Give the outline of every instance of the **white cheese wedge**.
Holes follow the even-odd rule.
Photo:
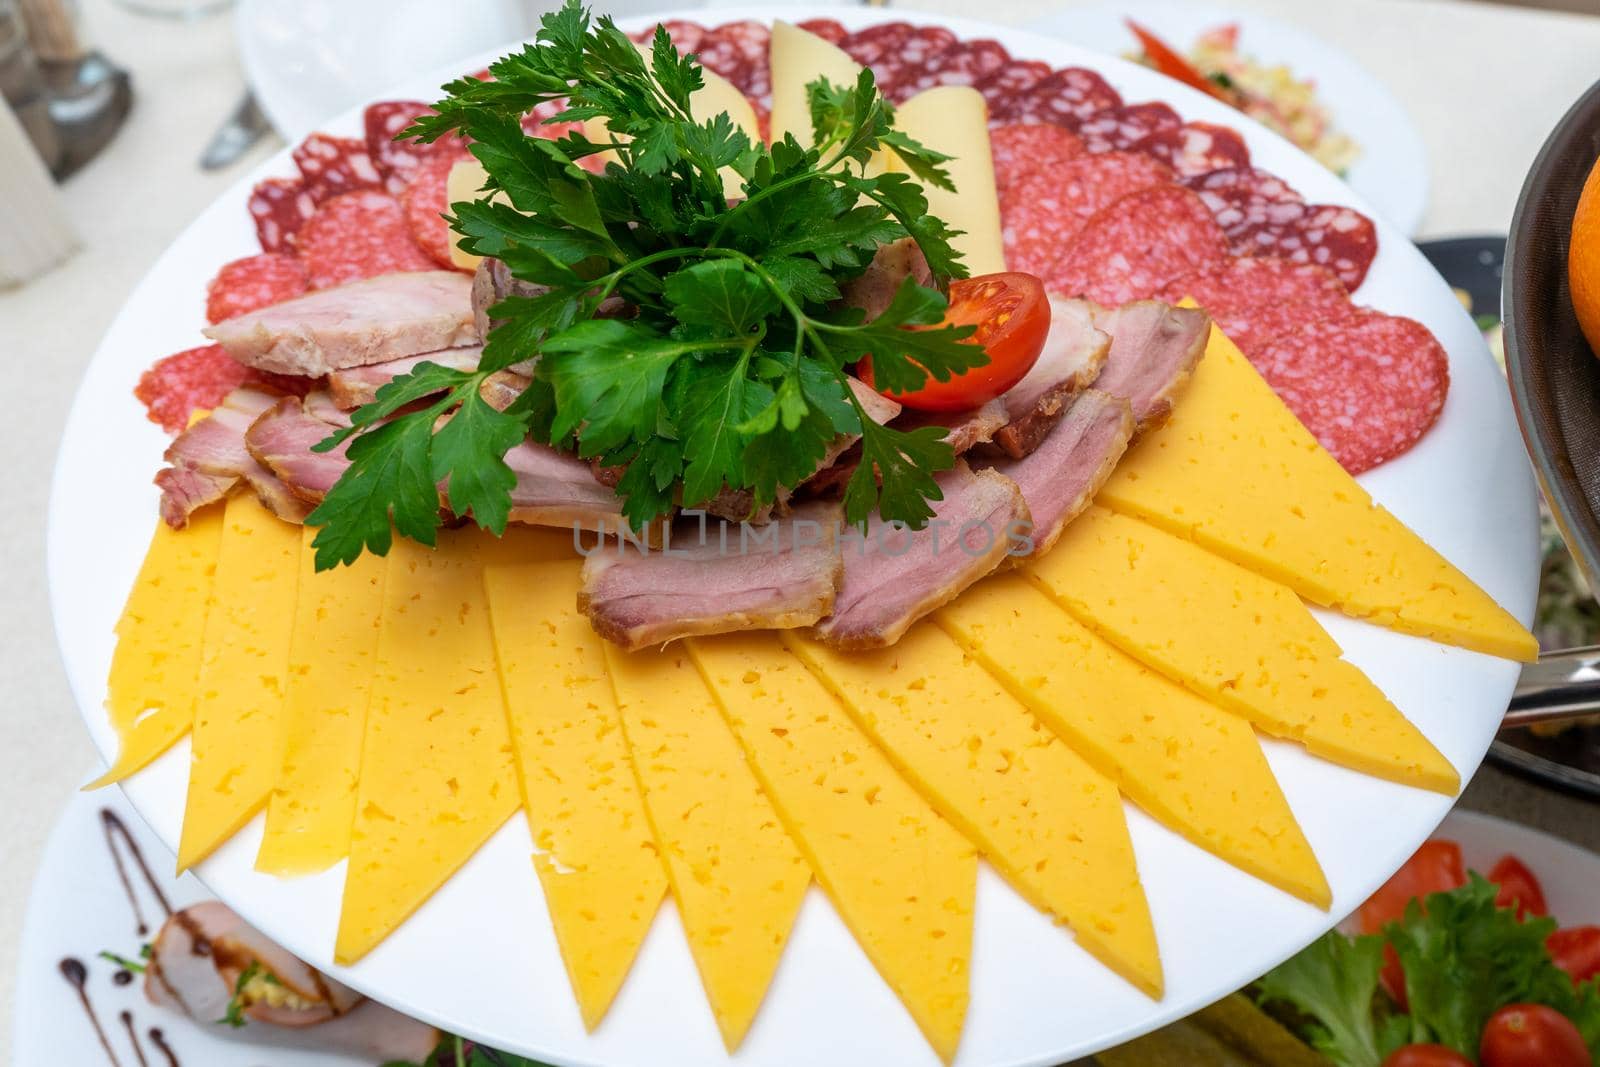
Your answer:
[[[923,145],[952,157],[945,165],[955,187],[954,193],[922,181],[931,214],[945,221],[953,230],[964,231],[951,241],[973,276],[1006,270],[986,106],[983,96],[971,87],[950,85],[933,88],[917,94],[896,109],[895,127]],[[889,169],[909,173],[905,163],[890,152]]]
[[[782,20],[774,22],[770,43],[770,60],[772,91],[772,108],[770,118],[771,139],[775,144],[791,132],[800,144],[810,147],[813,143],[813,130],[807,96],[807,85],[822,77],[836,85],[853,85],[862,69],[850,56],[829,41]]]

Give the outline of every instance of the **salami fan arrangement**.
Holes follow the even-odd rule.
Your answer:
[[[945,28],[892,21],[851,32],[833,20],[815,19],[800,24],[870,69],[893,102],[942,85],[972,86],[987,102],[1007,265],[1040,277],[1052,293],[1111,305],[1146,297],[1193,298],[1204,305],[1322,442],[1354,473],[1399,453],[1421,437],[1442,407],[1448,379],[1438,347],[1419,326],[1357,308],[1351,301],[1378,251],[1373,222],[1348,207],[1310,204],[1283,180],[1253,166],[1244,140],[1231,128],[1189,121],[1161,101],[1128,102],[1096,72],[1015,58],[996,40],[961,40]],[[446,185],[449,170],[468,150],[458,137],[423,145],[394,137],[430,108],[422,101],[386,101],[366,109],[363,140],[313,134],[293,152],[300,177],[267,179],[256,187],[248,205],[264,254],[226,265],[207,291],[207,318],[215,323],[300,294],[394,271],[451,267]],[[764,131],[771,106],[769,27],[749,20],[710,27],[676,20],[662,25],[676,44],[749,97]],[[548,107],[524,124],[534,134],[559,138],[574,125],[548,123]],[[156,397],[151,417],[173,426],[172,403]]]

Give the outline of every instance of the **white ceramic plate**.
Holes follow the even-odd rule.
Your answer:
[[[414,79],[414,75],[533,33],[540,13],[560,5],[554,0],[482,0],[446,5],[427,0],[240,0],[236,17],[236,35],[245,75],[265,115],[284,139],[295,144],[328,117],[368,101],[391,86]],[[614,15],[650,10],[650,0],[616,0],[603,6]],[[437,86],[429,85],[423,99],[437,97]],[[464,65],[451,73],[462,74],[473,68]]]
[[[986,870],[979,891],[971,1009],[958,1063],[964,1067],[1017,1067],[1058,1063],[1137,1035],[1237,988],[1317,936],[1370,894],[1442,819],[1451,801],[1337,768],[1286,744],[1268,742],[1268,756],[1335,890],[1334,909],[1326,914],[1244,875],[1130,809],[1133,839],[1160,940],[1168,980],[1165,1000],[1152,1002],[1103,968]],[[554,1064],[617,1067],[698,1067],[726,1061],[673,910],[666,906],[608,1020],[591,1036],[580,1024],[528,858],[532,844],[519,816],[392,937],[353,969],[331,967],[343,869],[292,882],[258,875],[251,866],[262,828],[259,818],[198,869],[203,882],[252,922],[308,961],[408,1013]],[[293,173],[282,152],[204,211],[139,284],[96,354],[70,415],[56,471],[48,541],[53,608],[68,674],[93,739],[108,758],[117,744],[102,707],[114,625],[157,516],[151,479],[167,441],[129,394],[152,359],[197,343],[205,283],[220,263],[256,249],[245,202],[251,185],[265,175]],[[1534,486],[1502,380],[1467,313],[1402,233],[1379,221],[1382,250],[1357,298],[1426,323],[1449,352],[1452,386],[1442,419],[1416,449],[1362,478],[1369,491],[1515,613],[1531,615],[1538,568]],[[937,1060],[818,892],[805,906],[764,1008],[736,1061],[748,1067],[817,1062],[843,1067],[934,1065]],[[1419,725],[1466,777],[1480,763],[1519,671],[1516,665],[1334,617],[1326,626],[1351,658]],[[1023,32],[957,19],[944,21],[962,37],[995,36],[1016,55],[1097,68],[1130,99],[1167,99],[1188,118],[1229,124],[1237,113],[1145,69]],[[184,742],[125,787],[134,804],[169,847],[178,841],[189,751]],[[1258,163],[1293,182],[1310,199],[1368,208],[1346,185],[1264,128],[1240,124]],[[452,72],[434,70],[392,89],[392,96],[422,97]],[[804,18],[804,9],[736,8],[717,12],[725,18]],[[839,9],[840,20],[856,27],[886,18],[882,11]],[[333,132],[355,133],[361,116],[355,110],[325,124]]]
[[[1286,64],[1296,77],[1315,80],[1319,100],[1329,109],[1335,125],[1354,138],[1363,150],[1346,177],[1351,186],[1404,234],[1415,233],[1425,213],[1428,195],[1428,162],[1423,141],[1401,103],[1370,74],[1345,53],[1306,32],[1251,11],[1168,0],[1123,0],[1103,5],[1067,8],[1026,23],[1027,28],[1058,36],[1077,45],[1121,57],[1137,46],[1123,20],[1132,17],[1178,50],[1186,52],[1199,33],[1231,22],[1240,25],[1240,51],[1268,65]]]
[[[151,1005],[143,993],[142,980],[125,986],[114,983],[117,966],[96,956],[105,949],[135,959],[142,941],[132,903],[120,883],[101,820],[102,809],[121,817],[142,850],[162,892],[177,909],[212,897],[192,875],[172,877],[175,857],[149,830],[118,790],[74,795],[52,833],[34,884],[22,929],[12,1025],[12,1067],[39,1067],[50,1064],[84,1067],[167,1063],[150,1038],[150,1029],[159,1029],[181,1065],[196,1067],[375,1067],[372,1060],[318,1048],[314,1030],[298,1032],[254,1024],[235,1030],[224,1026],[199,1024],[178,1012]],[[89,972],[85,991],[115,1055],[115,1061],[103,1049],[74,987],[65,980],[58,966],[67,958],[80,960]],[[130,872],[143,916],[154,924],[161,912],[136,869]],[[132,1032],[119,1016],[129,1012]]]

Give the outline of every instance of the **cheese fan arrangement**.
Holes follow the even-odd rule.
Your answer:
[[[570,532],[513,527],[500,539],[471,528],[441,532],[436,550],[399,538],[387,555],[318,573],[307,529],[275,519],[247,492],[198,514],[182,532],[159,525],[120,623],[106,701],[122,750],[100,785],[135,774],[186,734],[194,747],[178,865],[193,867],[264,809],[259,870],[294,877],[348,862],[335,957],[356,962],[393,932],[519,809],[533,832],[534,864],[583,1021],[602,1021],[665,897],[673,898],[725,1046],[737,1048],[756,1015],[806,891],[814,879],[937,1053],[954,1056],[966,1015],[979,858],[1118,976],[1153,998],[1163,995],[1162,960],[1124,816],[1124,796],[1185,839],[1285,892],[1326,909],[1330,887],[1263,754],[1258,731],[1369,775],[1453,796],[1459,774],[1322,630],[1306,603],[1434,641],[1525,662],[1538,654],[1533,637],[1466,577],[1380,506],[1319,446],[1227,338],[1217,329],[1169,420],[1132,447],[1094,502],[1044,557],[980,582],[885,649],[844,653],[793,630],[692,638],[660,649],[627,653],[600,638],[577,608],[580,562]],[[972,90],[940,88],[898,109],[902,130],[952,157],[959,197],[932,190],[933,211],[964,232],[958,243],[977,271],[1003,267],[984,106]],[[807,128],[804,85],[819,75],[849,82],[859,68],[832,45],[781,23],[773,35],[773,134]],[[756,133],[753,111],[710,99]]]

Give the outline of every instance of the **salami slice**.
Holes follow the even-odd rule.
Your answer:
[[[1084,68],[1068,67],[1057,70],[1037,83],[1018,104],[1010,118],[1015,121],[1053,122],[1074,130],[1086,119],[1097,112],[1122,105],[1121,97],[1098,73]]]
[[[957,44],[957,38],[953,32],[939,26],[921,26],[914,29],[897,51],[891,73],[886,72],[879,79],[879,85],[885,96],[895,102],[902,102],[919,91],[918,85],[929,72],[929,65]]]
[[[428,162],[416,172],[411,183],[399,198],[412,239],[439,265],[449,269],[457,269],[451,258],[453,235],[443,215],[448,209],[448,176],[455,162],[446,157]]]
[[[311,383],[308,379],[294,378],[257,371],[235,361],[217,344],[182,351],[159,360],[142,374],[134,390],[135,397],[146,406],[148,418],[174,435],[185,429],[193,413],[216,407],[234,389],[246,383],[264,384],[279,392],[304,395]]]
[[[1127,195],[1097,212],[1075,236],[1061,256],[1057,269],[1044,279],[1049,290],[1062,296],[1085,296],[1109,307],[1155,295],[1176,279],[1220,263],[1227,254],[1226,239],[1197,195],[1179,185],[1158,185]]]
[[[386,190],[398,196],[410,181],[413,174],[424,162],[440,156],[459,158],[466,154],[466,142],[456,134],[443,137],[430,144],[413,141],[395,141],[395,137],[421,117],[435,112],[424,101],[380,101],[369,106],[364,113],[365,143],[369,157],[381,176]]]
[[[910,70],[894,86],[891,95],[896,100],[908,99],[920,92],[944,85],[973,86],[1010,63],[1010,53],[998,42],[990,38],[971,41],[958,41],[930,58],[917,69]]]
[[[1269,383],[1312,433],[1351,474],[1358,474],[1402,453],[1419,441],[1441,414],[1449,384],[1448,356],[1427,329],[1415,321],[1361,308],[1346,318],[1309,323],[1268,343],[1253,360]]]
[[[1280,203],[1302,203],[1304,198],[1281,178],[1251,166],[1239,166],[1218,169],[1181,179],[1183,184],[1197,192],[1227,233],[1250,220],[1251,216],[1265,209],[1268,205]]]
[[[1132,149],[1160,131],[1179,128],[1183,120],[1170,106],[1159,102],[1147,102],[1105,109],[1084,119],[1076,130],[1083,139],[1088,152],[1126,151]]]
[[[1099,212],[1126,196],[1154,186],[1165,186],[1172,174],[1161,162],[1137,153],[1104,153],[1097,155],[1081,155],[1035,171],[1011,183],[1000,200],[1005,257],[1011,269],[1027,272],[1048,280],[1056,275],[1072,241]]]
[[[1231,228],[1228,238],[1231,251],[1237,255],[1275,256],[1292,262],[1316,264],[1334,272],[1351,292],[1359,287],[1377,254],[1378,240],[1375,227],[1371,220],[1353,209],[1335,205],[1314,205],[1279,203],[1260,213],[1258,218]]]
[[[748,96],[757,97],[770,92],[767,55],[771,34],[767,26],[752,19],[722,25],[708,31],[699,45],[698,59],[707,68],[722,76]]]
[[[1306,324],[1347,317],[1355,311],[1345,287],[1333,273],[1313,264],[1296,265],[1274,258],[1232,257],[1209,270],[1179,278],[1158,295],[1172,304],[1188,296],[1204,307],[1223,331],[1248,356],[1255,358],[1269,342]]]
[[[1083,154],[1084,146],[1080,137],[1065,128],[1049,124],[1008,124],[994,127],[989,131],[997,190],[1003,198],[1009,186],[1037,172],[1048,172]]]
[[[978,80],[974,86],[986,99],[991,123],[1012,123],[1020,117],[1019,106],[1033,88],[1053,72],[1049,65],[1038,60],[1011,60],[1007,64]]]
[[[208,321],[213,324],[296,297],[306,292],[309,286],[306,270],[297,257],[278,253],[265,253],[232,261],[224,265],[208,285],[206,311]]]
[[[319,204],[335,196],[360,190],[377,188],[384,184],[363,140],[335,137],[320,133],[313,133],[294,149],[292,156],[312,199]]]
[[[842,24],[835,20],[823,18],[816,18],[802,21],[797,23],[798,27],[833,44],[838,45],[848,36],[849,32]]]
[[[708,30],[699,24],[685,20],[666,20],[659,24],[667,33],[678,53],[686,55],[697,53],[700,49]],[[635,33],[633,37],[637,42],[648,44],[653,40],[655,27]]]
[[[338,196],[322,204],[300,232],[298,243],[312,289],[323,289],[365,278],[395,272],[437,269],[433,259],[419,247],[409,230],[399,201],[386,193],[368,190]]]
[[[914,30],[910,23],[897,21],[874,25],[849,34],[839,43],[839,47],[858,63],[864,66],[872,67],[898,51]]]
[[[1189,122],[1176,127],[1154,131],[1135,146],[1137,150],[1148,153],[1168,164],[1181,177],[1194,177],[1222,168],[1237,168],[1247,166],[1250,160],[1249,150],[1241,136],[1232,129],[1202,122]]]
[[[269,178],[256,185],[248,202],[248,210],[255,224],[259,242],[263,250],[270,253],[293,251],[296,235],[317,208],[315,202],[300,179]]]

